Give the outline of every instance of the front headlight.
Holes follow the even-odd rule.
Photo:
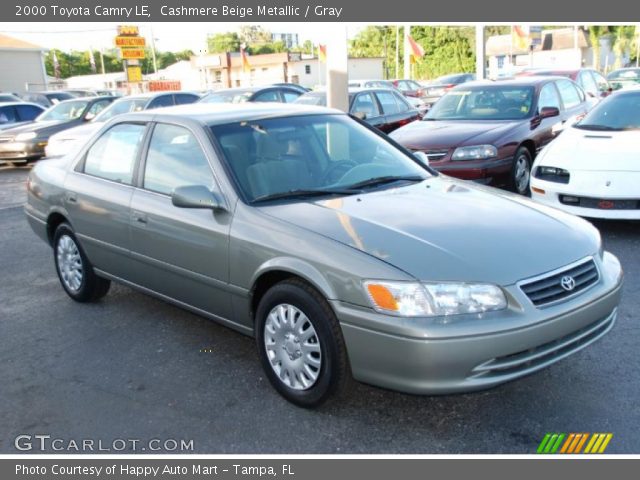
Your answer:
[[[452,156],[452,160],[456,161],[463,160],[478,160],[492,158],[497,156],[497,148],[492,145],[480,145],[476,146],[457,147]]]
[[[18,134],[15,138],[15,141],[25,141],[30,140],[36,138],[37,134],[34,132],[24,132],[26,133],[22,133]]]
[[[505,309],[507,305],[506,297],[500,287],[490,284],[446,283],[422,283],[375,281],[365,281],[364,286],[374,309],[382,313],[406,317],[437,316],[487,312]]]

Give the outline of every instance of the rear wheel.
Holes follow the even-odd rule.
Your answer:
[[[525,147],[520,147],[516,152],[514,157],[511,176],[512,174],[511,184],[513,191],[522,195],[528,196],[530,192],[529,188],[531,171],[532,159],[529,150]]]
[[[256,340],[260,358],[264,371],[274,388],[290,402],[303,407],[316,407],[339,394],[350,380],[351,376],[343,337],[336,317],[326,300],[313,288],[301,280],[285,280],[268,290],[260,302],[256,314]]]
[[[80,302],[94,302],[106,295],[110,287],[110,281],[97,276],[93,270],[92,266],[77,240],[69,224],[63,223],[56,228],[53,242],[56,271],[65,292],[74,300]]]

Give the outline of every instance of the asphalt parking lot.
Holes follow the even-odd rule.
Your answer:
[[[409,396],[359,384],[342,403],[310,412],[287,403],[271,387],[262,372],[252,340],[226,328],[122,286],[114,286],[102,303],[81,306],[68,298],[58,283],[50,249],[30,231],[21,206],[25,199],[24,184],[28,168],[0,168],[0,453],[15,453],[14,438],[21,434],[45,434],[64,439],[181,439],[193,440],[194,453],[534,453],[545,432],[613,432],[607,453],[640,453],[640,408],[640,370],[638,314],[640,306],[640,222],[598,222],[607,249],[619,256],[627,277],[618,322],[610,334],[587,349],[535,375],[481,393],[438,397]]]

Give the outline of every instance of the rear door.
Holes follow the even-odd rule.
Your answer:
[[[34,105],[16,105],[15,107],[18,115],[19,121],[23,122],[25,121],[29,121],[33,120],[45,110]]]
[[[564,121],[562,115],[563,108],[561,98],[557,88],[554,82],[548,82],[541,87],[538,99],[538,114],[546,107],[550,107],[557,108],[561,112],[559,116],[542,119],[538,125],[533,129],[533,138],[538,151],[550,142],[561,132],[564,127]]]
[[[355,114],[364,114],[364,120],[371,125],[384,131],[383,129],[386,122],[384,115],[382,115],[380,107],[377,100],[372,92],[360,92],[355,95],[350,107],[350,113]]]
[[[201,185],[220,191],[203,146],[207,139],[202,132],[180,125],[168,123],[156,123],[152,130],[141,167],[136,189],[131,202],[131,253],[133,261],[131,270],[135,283],[196,308],[226,319],[231,318],[231,297],[228,290],[229,273],[228,256],[228,247],[231,216],[229,212],[174,207],[171,200],[171,195],[176,186]]]
[[[418,117],[418,112],[404,99],[400,93],[389,90],[380,90],[375,93],[380,103],[385,120],[385,125],[381,128],[386,134],[410,122]]]
[[[556,80],[557,87],[562,101],[563,107],[561,114],[562,121],[570,125],[574,123],[583,116],[588,110],[588,104],[587,104],[584,92],[579,89],[573,82],[567,79]]]
[[[75,169],[68,174],[65,181],[64,204],[75,232],[93,265],[97,268],[122,278],[128,278],[130,262],[129,258],[130,240],[130,204],[134,188],[133,183],[136,163],[140,154],[146,130],[146,123],[123,122],[114,125],[99,136],[88,148]]]

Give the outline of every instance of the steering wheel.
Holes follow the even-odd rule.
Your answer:
[[[325,184],[329,184],[337,182],[346,172],[359,165],[355,161],[351,160],[339,160],[332,164],[324,173],[321,180]]]

